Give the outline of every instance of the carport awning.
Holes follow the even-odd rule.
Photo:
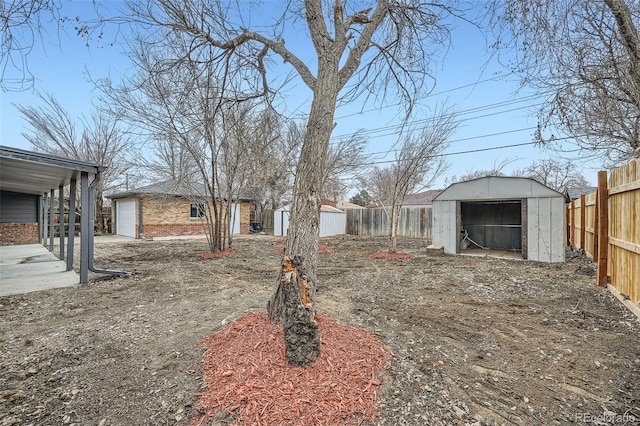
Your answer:
[[[13,148],[0,145],[0,190],[37,195],[48,193],[51,189],[69,185],[72,179],[79,180],[82,172],[94,175],[105,170],[105,167],[86,162]]]

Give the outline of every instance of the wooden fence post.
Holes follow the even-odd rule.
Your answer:
[[[566,244],[565,244],[568,248],[570,245],[570,232],[571,228],[570,219],[570,211],[571,205],[572,204],[569,203],[565,204],[565,222],[566,226],[565,235]]]
[[[580,206],[581,204],[580,213],[580,248],[586,252],[586,245],[585,241],[586,237],[586,205],[585,207],[586,201],[586,196],[583,194],[581,194],[580,199]]]
[[[575,249],[575,217],[575,200],[572,200],[570,204],[571,209],[570,214],[571,227],[570,232],[570,247],[573,249],[571,250]]]
[[[597,210],[598,226],[596,232],[598,236],[598,264],[597,285],[602,286],[607,286],[608,238],[608,194],[607,171],[598,171]]]

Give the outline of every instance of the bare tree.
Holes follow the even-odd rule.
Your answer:
[[[193,51],[181,33],[173,33],[164,27],[155,35],[163,44],[144,33],[130,41],[130,58],[139,72],[116,85],[107,78],[97,82],[112,113],[123,115],[138,131],[156,157],[150,164],[157,165],[168,164],[168,171],[182,190],[203,208],[200,216],[211,251],[222,251],[231,246],[232,239],[230,227],[232,216],[235,212],[232,206],[240,194],[240,187],[246,177],[240,174],[249,157],[245,152],[252,137],[247,130],[253,128],[253,104],[248,96],[240,106],[240,96],[233,92],[233,83],[225,84],[225,68],[219,66],[213,59],[214,52],[209,45]]]
[[[56,21],[60,19],[59,12],[61,5],[58,0],[3,0],[0,4],[0,88],[5,91],[14,90],[25,90],[32,87],[34,78],[29,68],[29,55],[34,47],[36,38],[40,37],[44,20]]]
[[[77,120],[72,118],[60,103],[52,95],[39,93],[45,106],[34,106],[14,105],[22,114],[30,126],[27,132],[23,133],[24,137],[30,142],[35,151],[51,154],[73,159],[92,162],[108,168],[104,171],[95,191],[96,213],[96,221],[101,231],[103,230],[102,211],[104,193],[112,189],[124,173],[128,164],[127,153],[132,141],[121,125],[121,121],[118,117],[100,113],[97,109],[93,111],[90,118],[83,117]],[[77,129],[77,122],[82,125],[81,131]]]
[[[564,139],[556,136],[557,130],[565,132],[578,143],[584,155],[597,155],[607,167],[615,165],[640,155],[640,41],[637,26],[640,21],[640,3],[636,0],[614,0],[592,1],[575,0],[557,1],[536,0],[532,1],[509,0],[494,3],[494,27],[502,36],[497,45],[516,57],[508,64],[521,74],[523,84],[534,87],[547,99],[539,113],[540,119],[537,140],[560,148]]]
[[[569,188],[581,188],[590,186],[587,179],[580,173],[576,165],[572,162],[567,160],[562,161],[551,158],[536,161],[519,173],[523,176],[530,177],[543,184],[559,192],[563,192]]]
[[[406,137],[396,155],[395,162],[386,167],[375,167],[372,176],[367,179],[370,188],[374,195],[379,199],[385,210],[387,217],[387,225],[389,240],[389,252],[397,252],[397,228],[399,212],[402,202],[409,193],[419,191],[431,185],[446,170],[448,166],[443,153],[448,146],[447,140],[457,128],[458,124],[454,114],[441,107],[435,113],[429,125],[420,131]]]
[[[347,176],[357,174],[366,167],[366,155],[365,151],[367,140],[358,132],[348,137],[342,138],[337,142],[329,146],[322,184],[322,196],[337,202],[345,195],[351,186],[348,182]]]
[[[243,191],[254,200],[257,218],[262,221],[265,211],[269,209],[274,210],[281,207],[286,200],[290,200],[295,171],[290,165],[297,163],[303,138],[303,130],[300,125],[277,114],[273,110],[269,109],[260,113],[254,122],[255,132],[253,139],[246,152],[248,162],[247,167],[248,174]]]
[[[425,4],[415,0],[379,0],[363,11],[354,10],[352,4],[340,1],[306,0],[302,6],[284,1],[282,14],[270,25],[261,20],[260,26],[252,28],[251,13],[260,12],[258,4],[248,10],[242,1],[234,5],[220,1],[199,1],[157,0],[132,3],[131,16],[138,22],[151,28],[166,28],[172,33],[191,38],[184,59],[205,46],[216,51],[211,57],[217,66],[224,67],[222,89],[234,81],[242,81],[243,94],[233,93],[233,97],[271,96],[275,93],[273,84],[283,83],[282,73],[270,74],[271,60],[274,54],[291,67],[304,84],[311,90],[312,100],[299,161],[295,167],[295,176],[289,229],[279,287],[268,306],[270,319],[283,322],[287,347],[287,359],[293,365],[304,366],[314,361],[320,350],[312,300],[315,292],[321,190],[330,137],[333,129],[335,108],[339,101],[350,101],[362,95],[384,100],[397,95],[405,104],[409,113],[416,98],[431,89],[429,71],[432,53],[446,43],[448,32],[444,19],[456,14],[460,2],[455,0]],[[301,25],[296,32],[307,30],[315,51],[315,61],[311,64],[285,45],[285,26]],[[301,54],[308,55],[308,49],[302,49]]]
[[[179,142],[180,138],[172,137],[169,133],[166,138],[160,137],[153,141],[153,145],[147,145],[145,151],[150,150],[154,155],[138,155],[137,168],[143,170],[156,180],[180,180],[187,176],[198,176],[198,170],[197,165],[186,148]]]

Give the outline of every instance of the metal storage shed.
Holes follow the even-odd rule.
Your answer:
[[[452,184],[433,200],[433,246],[444,248],[444,253],[457,254],[465,253],[465,245],[469,244],[469,249],[482,247],[483,250],[504,250],[514,253],[520,253],[523,259],[545,262],[565,262],[564,243],[564,195],[529,178],[490,176]]]
[[[320,218],[320,223],[319,236],[321,237],[345,234],[346,230],[346,212],[328,205],[321,205]],[[286,236],[289,225],[289,209],[279,209],[274,211],[274,236]]]

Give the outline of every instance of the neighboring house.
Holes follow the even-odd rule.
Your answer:
[[[593,193],[597,191],[597,187],[580,187],[578,188],[570,188],[566,189],[564,193],[567,204],[568,203],[576,199],[579,199],[581,195],[588,195]]]
[[[432,207],[432,203],[434,198],[444,191],[442,190],[428,190],[423,192],[409,195],[404,199],[401,205],[403,207]]]
[[[468,249],[504,250],[521,254],[523,259],[545,262],[565,262],[564,242],[565,228],[564,220],[565,216],[564,195],[529,178],[490,176],[452,184],[433,200],[433,246],[444,248],[444,252],[450,254],[462,254]]]
[[[128,191],[107,196],[112,202],[112,221],[114,234],[137,238],[144,238],[149,239],[165,237],[205,235],[204,213],[206,203],[211,199],[206,194],[205,188],[203,184],[188,185],[175,180],[158,183]],[[248,234],[250,219],[250,199],[242,197],[232,202],[231,229],[232,234]]]

